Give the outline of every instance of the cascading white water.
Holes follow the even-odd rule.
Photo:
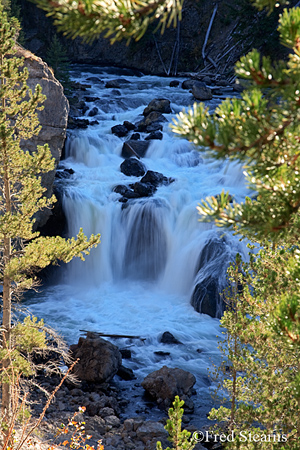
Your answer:
[[[246,196],[242,171],[239,165],[205,158],[188,142],[175,137],[165,123],[163,141],[153,140],[143,161],[147,169],[159,172],[176,180],[172,184],[159,187],[153,197],[120,203],[120,195],[112,191],[116,185],[134,183],[139,177],[128,177],[120,172],[121,150],[124,140],[111,134],[111,127],[126,120],[137,123],[145,106],[154,98],[168,98],[171,102],[172,111],[177,112],[193,102],[192,95],[180,88],[169,88],[170,79],[150,76],[139,77],[131,75],[122,76],[129,81],[117,91],[104,88],[104,83],[110,79],[116,78],[116,74],[104,69],[82,68],[74,73],[74,79],[85,83],[87,77],[97,74],[104,82],[93,84],[88,94],[99,99],[89,104],[90,110],[95,106],[99,109],[94,118],[100,123],[85,130],[76,130],[69,136],[66,146],[66,158],[61,164],[66,168],[72,168],[75,172],[69,179],[60,181],[64,191],[63,204],[68,221],[69,235],[75,235],[81,226],[86,234],[101,233],[101,244],[86,258],[86,262],[74,261],[66,269],[60,282],[45,288],[29,301],[32,312],[43,317],[73,343],[78,339],[80,329],[119,334],[130,334],[143,336],[147,341],[117,340],[120,346],[132,345],[133,357],[130,365],[140,379],[163,364],[188,370],[198,376],[198,387],[205,386],[206,370],[217,353],[218,320],[196,312],[189,303],[195,286],[214,271],[224,278],[224,267],[240,248],[239,240],[228,234],[223,242],[224,248],[220,258],[209,262],[200,254],[209,240],[220,240],[220,233],[210,224],[200,223],[196,208],[199,201],[209,195],[218,195],[222,189],[229,190],[238,200]],[[164,331],[170,331],[182,342],[182,346],[161,345],[159,338]],[[155,354],[159,350],[171,352],[165,360]],[[213,110],[219,99],[207,103]],[[199,258],[205,261],[198,274]],[[172,115],[167,113],[166,118],[171,121]]]

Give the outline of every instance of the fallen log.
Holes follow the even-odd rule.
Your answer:
[[[79,330],[80,332],[87,333],[93,333],[98,335],[99,336],[103,337],[118,338],[123,338],[136,339],[140,339],[141,341],[145,341],[146,339],[147,338],[142,338],[141,336],[116,334],[109,334],[100,332],[84,330]]]

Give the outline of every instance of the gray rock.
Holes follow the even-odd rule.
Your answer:
[[[112,94],[110,95],[121,96],[122,95],[120,91],[117,89],[112,89],[110,93]]]
[[[168,114],[172,112],[170,105],[170,100],[162,98],[160,99],[153,99],[143,111],[143,115],[146,116],[150,114],[150,113],[154,111],[162,113],[166,113]]]
[[[192,89],[193,86],[196,80],[189,79],[182,82],[182,88],[188,90]]]
[[[110,415],[110,416],[105,417],[105,424],[111,426],[115,428],[118,428],[120,425],[120,419],[114,415]]]
[[[122,356],[122,359],[131,359],[132,355],[132,353],[130,349],[125,348],[123,349],[119,349],[120,352]]]
[[[212,98],[212,93],[211,91],[205,84],[198,81],[195,81],[191,89],[191,91],[194,97],[198,100],[204,101],[207,100],[211,100]]]
[[[153,111],[149,113],[144,120],[146,127],[148,126],[154,122],[167,122],[167,120],[163,115],[162,113],[155,111]]]
[[[150,144],[149,142],[145,141],[128,140],[128,141],[123,144],[121,155],[124,158],[129,158],[133,156],[138,156],[143,158],[146,154],[148,148]]]
[[[149,440],[158,440],[160,441],[165,439],[168,437],[168,433],[164,428],[163,424],[159,422],[150,421],[146,421],[140,426],[136,429],[137,438],[146,444]]]
[[[111,408],[109,407],[105,407],[99,410],[99,415],[103,418],[105,418],[109,416],[113,416],[115,415],[115,411]]]

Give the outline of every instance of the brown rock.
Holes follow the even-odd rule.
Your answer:
[[[78,344],[71,347],[72,352],[74,359],[79,358],[79,362],[76,365],[74,371],[80,380],[83,380],[96,383],[101,383],[110,381],[117,372],[121,365],[122,357],[117,347],[109,342],[99,337],[96,333],[88,332],[86,338],[79,338]]]
[[[177,394],[180,397],[190,395],[196,380],[195,376],[188,372],[178,368],[168,368],[167,366],[163,366],[162,368],[149,374],[141,383],[144,389],[156,400],[158,404],[165,408],[169,407]]]

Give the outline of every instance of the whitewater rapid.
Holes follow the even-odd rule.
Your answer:
[[[87,94],[98,99],[88,103],[89,108],[83,119],[95,105],[99,112],[92,118],[100,123],[85,130],[70,131],[66,144],[66,156],[59,168],[72,168],[75,172],[70,178],[57,180],[58,188],[63,190],[63,205],[68,221],[68,236],[74,236],[81,226],[86,234],[101,233],[101,244],[87,257],[85,262],[74,261],[60,271],[52,282],[42,288],[26,302],[33,314],[43,318],[63,335],[70,344],[75,343],[83,330],[98,331],[103,333],[139,335],[144,339],[120,339],[112,341],[120,347],[132,349],[132,358],[124,364],[133,369],[139,382],[149,373],[165,365],[182,368],[191,372],[197,377],[197,389],[207,389],[209,384],[207,371],[220,357],[217,347],[220,335],[219,320],[195,311],[190,304],[200,252],[208,239],[224,233],[208,223],[200,223],[196,207],[201,199],[228,190],[239,201],[246,195],[242,166],[224,161],[215,161],[198,152],[193,145],[174,136],[169,127],[175,113],[194,102],[192,95],[183,89],[169,87],[170,78],[137,75],[115,69],[83,67],[74,68],[72,75],[77,82],[92,84]],[[126,120],[134,123],[142,119],[141,113],[153,98],[166,98],[170,100],[173,113],[165,115],[169,122],[164,124],[163,141],[153,140],[143,161],[146,168],[176,179],[171,185],[159,187],[153,197],[128,202],[125,206],[119,201],[120,195],[112,191],[116,185],[133,183],[140,178],[125,176],[120,170],[122,144],[128,138],[119,138],[111,133],[111,127]],[[236,251],[244,252],[238,238],[227,234],[227,249],[233,256]],[[163,345],[159,339],[164,331],[170,331],[183,345]],[[119,90],[105,89],[105,82],[117,78],[124,78],[128,81]],[[212,111],[221,98],[215,98],[206,104]],[[86,81],[91,76],[98,76],[101,82]],[[156,355],[157,351],[170,352],[166,357]],[[224,267],[214,268],[221,271]]]

